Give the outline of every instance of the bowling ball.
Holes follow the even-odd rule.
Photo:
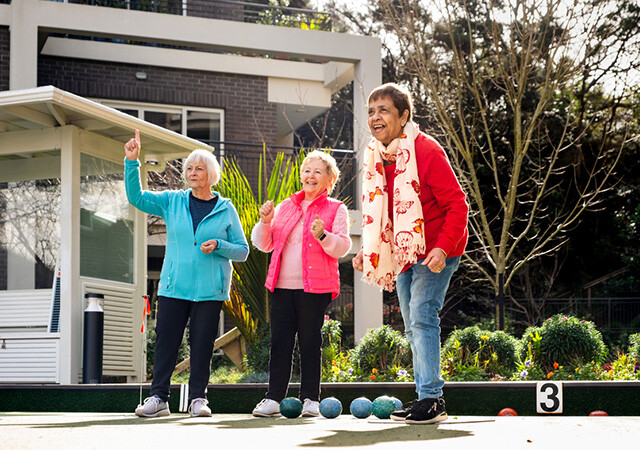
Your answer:
[[[391,397],[392,401],[393,399],[396,405],[396,411],[402,410],[403,409],[403,405],[401,401],[395,397]]]
[[[390,415],[396,410],[396,404],[394,400],[390,397],[386,396],[380,396],[373,401],[372,407],[372,411],[375,416],[381,419],[389,419]]]
[[[330,419],[338,417],[342,412],[342,406],[341,401],[334,397],[329,397],[322,400],[319,404],[319,411],[322,416]]]
[[[518,415],[516,411],[514,409],[510,408],[503,408],[505,409],[500,410],[498,414],[498,416],[516,416]]]
[[[357,418],[366,418],[372,414],[372,402],[368,398],[364,397],[360,397],[353,400],[350,405],[350,411],[353,416]]]
[[[593,412],[589,413],[589,416],[608,416],[608,415],[605,411],[599,410],[595,410],[597,411],[591,411]]]
[[[291,397],[287,397],[280,402],[280,413],[284,416],[288,418],[296,418],[301,414],[303,406],[302,402],[297,398]]]

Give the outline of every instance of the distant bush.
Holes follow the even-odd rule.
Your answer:
[[[575,317],[559,314],[547,319],[540,327],[529,327],[524,333],[520,343],[520,357],[523,359],[527,358],[527,352],[530,352],[530,357],[541,366],[542,370],[547,371],[553,370],[554,363],[566,366],[575,366],[592,362],[598,364],[602,364],[607,354],[607,350],[600,333],[592,322],[579,319]]]
[[[637,333],[629,336],[629,345],[628,354],[629,358],[635,362],[635,364],[640,364],[640,333]]]
[[[382,327],[370,330],[362,338],[358,344],[353,350],[350,355],[351,362],[362,373],[368,373],[374,370],[379,371],[384,371],[394,367],[409,367],[412,363],[412,358],[409,344],[406,338],[399,332],[394,330],[387,325],[383,325]]]
[[[469,372],[460,378],[464,380],[485,378],[494,375],[509,376],[516,369],[518,340],[503,331],[492,331],[482,330],[477,325],[463,329],[455,330],[449,335],[442,348],[443,369],[449,373],[451,379],[458,379],[459,372]],[[462,366],[474,367],[473,371],[462,370]]]

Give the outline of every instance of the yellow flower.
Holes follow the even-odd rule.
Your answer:
[[[373,375],[374,374],[378,373],[377,369],[375,368],[373,368],[372,371]]]
[[[486,340],[490,339],[489,338],[487,335],[483,335],[482,334],[481,339]]]

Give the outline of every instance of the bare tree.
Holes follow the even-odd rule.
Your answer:
[[[624,108],[629,78],[620,77],[631,72],[638,60],[637,22],[627,21],[623,30],[616,26],[621,11],[628,17],[638,16],[626,1],[552,0],[439,0],[432,2],[413,0],[378,0],[373,2],[388,48],[394,48],[406,82],[413,88],[418,113],[443,141],[471,206],[469,250],[465,258],[483,279],[490,283],[497,294],[514,281],[514,276],[530,261],[556,252],[566,241],[566,232],[576,226],[583,212],[597,208],[604,194],[613,184],[614,170],[627,138],[619,113]],[[597,112],[589,108],[595,103],[586,100],[591,94],[608,99],[600,102]],[[619,84],[608,91],[602,87],[613,80]]]

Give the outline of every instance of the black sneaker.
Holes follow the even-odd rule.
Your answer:
[[[417,401],[412,407],[410,413],[406,416],[405,423],[414,424],[431,424],[443,421],[448,418],[445,407],[445,400],[440,396],[439,398],[429,398]]]
[[[403,421],[407,418],[406,417],[410,414],[412,407],[419,401],[415,400],[406,405],[404,409],[393,412],[390,416],[391,419],[395,421]]]

